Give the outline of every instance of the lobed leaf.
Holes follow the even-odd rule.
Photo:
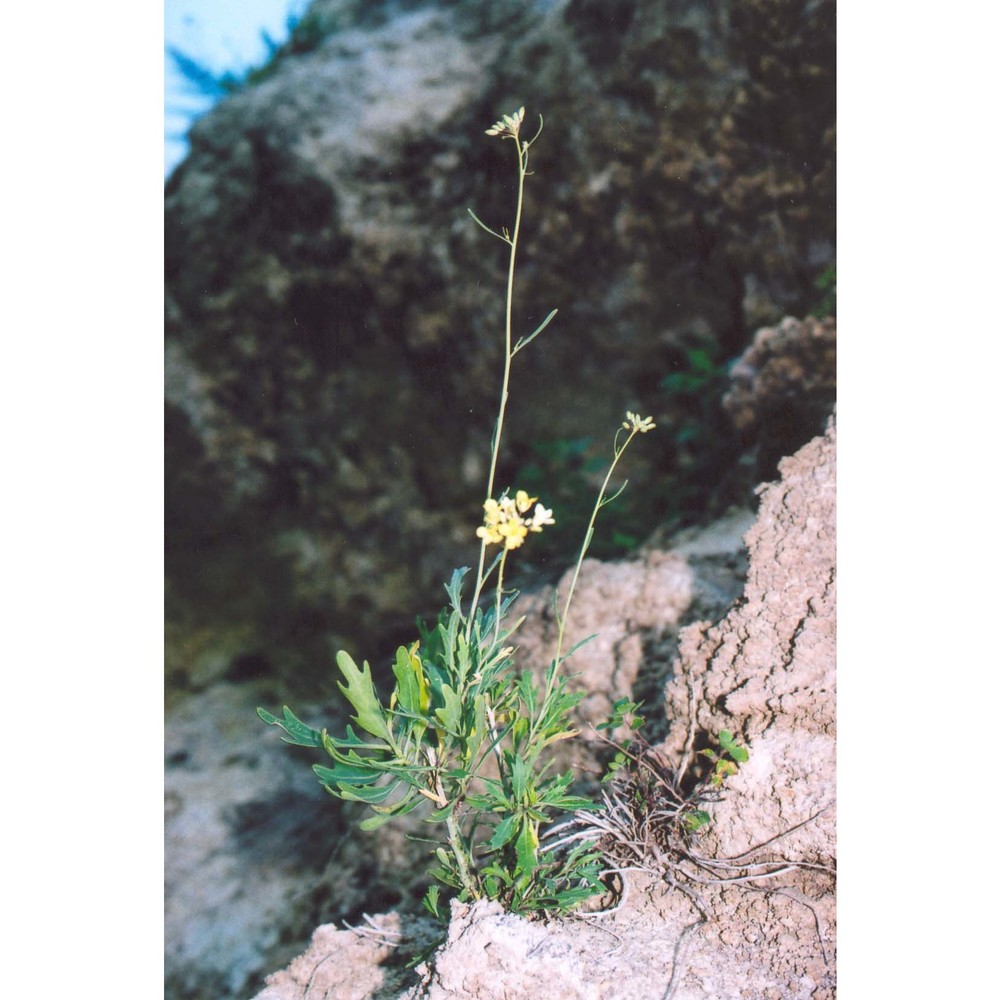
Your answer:
[[[434,916],[439,919],[443,919],[439,910],[439,901],[440,887],[437,885],[431,885],[428,889],[422,901],[422,905]]]
[[[393,738],[386,722],[385,711],[380,704],[375,692],[368,662],[364,661],[363,670],[359,669],[349,654],[341,649],[336,656],[336,661],[347,682],[346,686],[338,682],[337,686],[355,709],[357,714],[354,718],[358,725],[367,732],[392,744]]]
[[[459,735],[462,715],[462,703],[456,691],[448,684],[441,684],[441,694],[445,703],[443,707],[435,711],[435,716],[445,730],[455,736]]]
[[[319,747],[323,745],[321,732],[314,729],[301,722],[288,707],[284,705],[282,720],[261,708],[257,708],[257,714],[266,724],[279,726],[287,735],[282,737],[283,741],[295,745],[310,747]]]
[[[450,582],[445,588],[452,606],[456,612],[461,612],[461,588],[463,577],[470,571],[470,567],[462,567],[454,570]]]

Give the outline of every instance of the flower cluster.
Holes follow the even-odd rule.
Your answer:
[[[504,138],[513,138],[517,139],[520,127],[523,121],[525,108],[523,106],[513,115],[505,115],[490,128],[486,130],[486,135],[497,136]]]
[[[633,412],[627,410],[627,419],[623,424],[623,429],[629,430],[636,432],[645,433],[655,428],[654,424],[651,417],[644,418]]]
[[[518,490],[513,500],[505,494],[499,500],[489,499],[484,503],[484,524],[477,529],[477,536],[485,540],[487,544],[502,544],[509,550],[519,547],[523,542],[528,532],[541,532],[544,525],[555,524],[551,509],[547,509],[533,497],[529,497],[525,491]],[[535,504],[534,513],[528,519],[524,516],[531,508]]]

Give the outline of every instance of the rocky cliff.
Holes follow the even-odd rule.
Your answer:
[[[514,328],[525,334],[554,307],[559,317],[517,362],[501,481],[528,486],[557,511],[557,524],[522,566],[525,659],[552,641],[545,589],[562,575],[593,496],[593,467],[627,407],[653,415],[658,427],[629,458],[630,488],[602,522],[569,630],[603,635],[576,660],[595,719],[613,696],[631,692],[654,703],[652,733],[673,743],[691,715],[676,684],[683,675],[712,688],[697,725],[741,727],[783,790],[777,825],[797,815],[798,794],[779,757],[790,732],[739,700],[758,689],[732,666],[756,648],[691,622],[719,622],[743,588],[753,484],[776,476],[775,461],[821,433],[834,401],[834,323],[806,317],[821,306],[834,255],[834,4],[828,0],[515,0],[314,0],[301,29],[273,64],[194,126],[190,153],[166,187],[167,996],[172,1000],[240,1000],[302,949],[316,924],[381,911],[413,912],[423,868],[400,830],[358,837],[352,813],[322,794],[303,761],[261,730],[254,705],[296,703],[309,721],[336,725],[338,708],[323,704],[337,646],[382,665],[396,643],[413,639],[413,616],[438,610],[451,569],[470,561],[499,383],[505,270],[502,248],[469,221],[467,207],[495,226],[511,223],[515,171],[509,148],[482,133],[497,116],[523,105],[546,118],[529,179]],[[392,941],[420,939],[420,924],[394,915],[369,928],[384,952],[369,968],[373,997],[412,988]],[[764,614],[800,615],[760,641],[811,649],[820,634],[799,607],[780,602]],[[787,648],[764,677],[783,707],[799,711]],[[330,928],[319,932],[354,954],[373,940]],[[697,665],[717,647],[732,661],[725,677]],[[577,764],[597,766],[598,749],[583,742]],[[743,843],[723,813],[717,830]],[[810,730],[825,753],[825,722]]]
[[[505,274],[502,247],[470,223],[467,207],[497,227],[510,222],[515,171],[509,149],[482,134],[498,114],[526,104],[529,120],[546,119],[529,181],[515,325],[526,333],[554,307],[561,313],[518,369],[501,481],[527,476],[564,511],[550,549],[529,571],[554,572],[580,534],[573,501],[626,406],[652,414],[662,429],[658,448],[634,460],[632,477],[649,485],[623,497],[612,531],[628,542],[667,517],[675,525],[721,512],[756,480],[738,460],[750,443],[733,435],[720,406],[726,368],[759,325],[812,309],[834,251],[834,3],[823,0],[745,0],[741,3],[643,0],[451,0],[316,0],[295,43],[256,84],[222,102],[192,129],[190,154],[171,176],[166,190],[168,668],[173,688],[281,671],[294,680],[327,662],[332,645],[365,645],[375,656],[409,633],[415,612],[434,613],[450,568],[468,559],[468,524],[475,523],[496,399]],[[821,429],[830,394],[792,431],[793,448]]]
[[[745,591],[725,617],[686,626],[664,695],[671,730],[658,751],[676,767],[709,737],[728,727],[749,747],[749,760],[728,783],[697,849],[715,868],[669,865],[652,839],[611,841],[623,887],[615,907],[543,924],[504,914],[496,904],[454,905],[446,944],[408,977],[399,958],[425,943],[430,931],[420,919],[406,921],[393,914],[369,919],[353,931],[320,926],[308,951],[271,978],[256,1000],[292,1000],[313,987],[331,1000],[444,1000],[502,998],[617,1000],[736,998],[743,1000],[830,1000],[836,995],[835,678],[835,427],[781,463],[781,480],[763,487],[759,516],[746,537],[750,560]],[[646,566],[595,569],[594,577],[641,586],[650,579]],[[621,617],[613,612],[601,624],[614,631]],[[668,604],[677,587],[666,587],[661,596]]]

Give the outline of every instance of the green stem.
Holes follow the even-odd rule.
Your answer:
[[[505,548],[500,561],[498,572],[498,579],[496,593],[495,630],[495,642],[499,641],[503,583],[503,577],[506,559],[509,550]]]
[[[514,228],[510,240],[510,247],[505,316],[505,357],[503,379],[497,421],[494,435],[486,499],[493,497],[498,459],[508,397],[512,356],[512,308],[515,267],[522,213],[524,182],[526,176],[528,143],[522,144],[519,138],[515,140],[518,156],[518,169],[519,173],[517,203]],[[481,544],[475,592],[472,599],[466,633],[466,641],[471,638],[473,616],[485,583],[484,574],[487,540],[483,539]]]
[[[555,669],[546,688],[546,699],[550,695],[559,666],[564,637],[565,626],[570,606],[572,602],[582,563],[590,544],[598,513],[603,505],[608,486],[615,469],[622,455],[637,432],[634,427],[621,448],[617,448],[617,433],[613,460],[606,474],[593,509],[575,567],[571,583],[565,604],[559,619],[559,626],[555,659]]]
[[[479,899],[480,895],[470,873],[460,830],[453,812],[447,819],[448,837],[459,868],[459,872],[464,888],[473,899]]]

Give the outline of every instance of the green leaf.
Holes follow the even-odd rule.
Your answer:
[[[539,842],[535,824],[528,820],[524,820],[516,844],[518,867],[525,875],[529,875],[538,866],[537,853]]]
[[[480,694],[473,699],[472,728],[468,735],[466,747],[467,762],[474,761],[484,740],[488,734],[488,724],[487,720],[485,698]]]
[[[538,690],[531,675],[527,672],[521,675],[518,685],[519,694],[525,708],[525,714],[529,717],[533,717],[537,708]]]
[[[457,675],[455,660],[455,652],[462,620],[461,614],[456,610],[449,618],[447,629],[442,632],[442,647],[444,655],[444,664],[447,669],[449,681],[455,679]]]
[[[381,770],[358,766],[352,766],[339,763],[332,768],[314,764],[312,769],[322,783],[326,785],[349,784],[368,784],[377,779],[382,774]]]
[[[730,750],[730,756],[736,761],[743,763],[747,762],[749,759],[749,754],[747,749],[741,746],[734,745]]]
[[[518,817],[515,815],[510,815],[497,825],[491,838],[487,846],[489,850],[494,851],[498,850],[513,839],[517,832],[517,823]]]
[[[436,885],[431,885],[428,889],[422,901],[422,905],[436,918],[441,919],[441,915],[439,911],[439,901],[440,887]]]
[[[400,782],[393,781],[383,786],[376,786],[368,785],[360,786],[356,785],[352,787],[344,783],[338,784],[338,797],[351,801],[360,801],[370,805],[383,803],[395,789]]]
[[[466,802],[470,808],[485,812],[506,812],[514,808],[513,804],[504,793],[499,783],[491,779],[484,779],[485,794],[470,792],[466,795]]]
[[[525,716],[521,715],[517,717],[509,728],[510,736],[512,741],[515,746],[520,746],[525,736],[528,734],[530,726],[529,720]]]
[[[720,747],[727,752],[731,749],[734,744],[733,734],[726,730],[721,730],[718,738]]]
[[[504,242],[510,244],[511,242],[509,236],[504,235],[495,231],[480,220],[477,215],[473,212],[471,208],[467,208],[467,211],[475,223],[488,233],[494,236]]]
[[[376,829],[388,822],[394,817],[390,814],[376,814],[367,818],[359,823],[359,829],[366,831],[371,831]]]
[[[454,799],[446,806],[440,809],[433,811],[425,820],[434,823],[446,821],[453,812],[459,800]]]
[[[338,687],[358,713],[354,718],[358,725],[367,732],[392,744],[393,740],[385,719],[385,713],[376,696],[368,662],[364,661],[363,670],[359,670],[355,663],[348,653],[343,650],[337,653],[336,661],[347,682],[346,686],[338,682]]]
[[[397,680],[397,691],[400,705],[404,711],[419,719],[423,717],[430,703],[430,692],[420,656],[417,650],[417,643],[410,649],[398,647],[393,670]]]
[[[581,811],[594,810],[599,810],[600,807],[589,799],[578,796],[561,796],[563,797],[546,798],[546,805],[563,810]]]
[[[706,351],[699,349],[692,349],[687,352],[687,359],[692,369],[705,373],[713,371],[714,367],[713,361]]]
[[[411,666],[408,652],[405,647],[401,646],[397,650],[396,657],[392,667],[397,683],[396,692],[398,704],[403,711],[413,714],[419,712],[419,688]]]
[[[710,814],[703,810],[694,810],[684,816],[684,824],[693,832],[709,824],[711,820]]]
[[[515,758],[511,770],[511,777],[513,797],[516,802],[522,802],[524,799],[530,775],[530,768],[527,762],[520,758]]]
[[[287,736],[282,737],[283,741],[295,745],[310,747],[319,747],[323,745],[320,731],[315,730],[301,722],[291,711],[288,707],[284,705],[283,710],[284,719],[280,719],[261,708],[257,708],[257,714],[266,724],[278,726],[286,732]]]
[[[393,818],[407,814],[417,808],[425,801],[422,796],[414,795],[411,790],[406,796],[393,806],[387,807],[375,805],[371,806],[377,813],[366,819],[359,824],[360,829],[368,831],[376,829]]]
[[[445,703],[443,707],[436,710],[434,714],[444,729],[453,735],[458,735],[462,712],[462,704],[456,691],[449,684],[442,684],[441,693]]]
[[[469,645],[460,631],[454,638],[454,648],[457,655],[452,661],[459,690],[465,690],[466,681],[472,666],[472,659]]]
[[[450,583],[445,588],[453,608],[457,612],[461,613],[461,589],[463,577],[470,571],[470,566],[454,569]]]
[[[513,879],[510,873],[498,864],[492,864],[482,870],[482,876],[497,880],[509,888],[513,883]]]
[[[557,314],[558,309],[553,309],[537,328],[529,335],[525,338],[519,338],[511,353],[512,357],[542,332]]]
[[[346,725],[346,736],[343,738],[334,738],[324,731],[325,737],[322,745],[326,746],[328,742],[339,749],[360,748],[365,748],[390,749],[387,744],[374,744],[364,741],[357,735],[349,724]]]
[[[578,641],[564,654],[560,657],[560,663],[564,662],[570,658],[577,650],[597,637],[598,633],[593,633]]]

